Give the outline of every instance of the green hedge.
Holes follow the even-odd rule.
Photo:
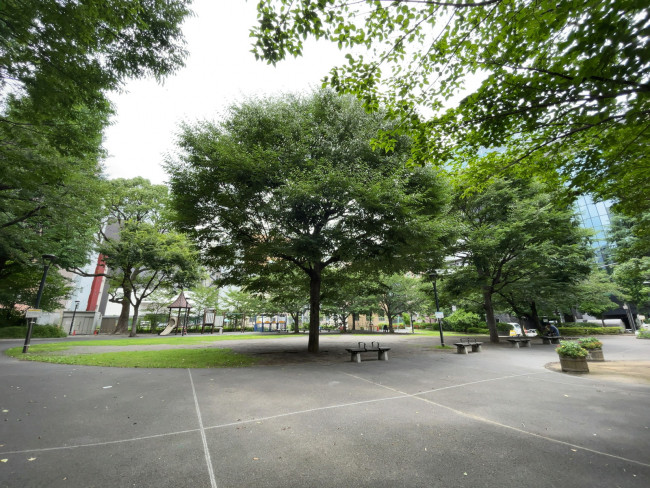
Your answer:
[[[642,339],[650,339],[650,331],[646,330],[642,330],[640,331],[639,332],[637,338]]]
[[[621,328],[617,327],[557,327],[561,335],[573,336],[590,335],[615,335],[622,334]]]
[[[34,325],[32,331],[32,338],[52,338],[67,337],[67,333],[57,326],[51,325]],[[27,333],[27,326],[13,326],[11,327],[6,327],[0,328],[0,338],[7,339],[16,339],[25,338]]]
[[[470,327],[472,328],[468,328],[467,332],[471,334],[478,334],[489,335],[489,329],[485,328],[480,328]]]

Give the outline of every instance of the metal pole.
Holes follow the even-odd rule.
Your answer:
[[[45,254],[42,257],[44,264],[44,269],[42,277],[36,299],[34,308],[37,309],[39,308],[44,288],[47,275],[49,268],[56,258],[57,257],[53,255]],[[33,323],[37,320],[33,318],[28,321],[28,325],[27,332],[22,353],[27,353],[30,345]]]
[[[439,305],[437,292],[436,279],[435,275],[434,274],[433,283],[436,308],[436,312],[439,312]],[[441,342],[441,346],[445,347],[441,321],[437,316],[436,318],[438,322],[440,338]]]
[[[69,335],[72,334],[74,322],[75,317],[78,306],[80,302],[79,300],[75,301],[75,309],[74,307],[73,315],[71,320],[71,324],[69,332]]]

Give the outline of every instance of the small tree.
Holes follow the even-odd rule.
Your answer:
[[[195,251],[184,235],[176,232],[161,232],[150,224],[141,222],[137,224],[129,222],[120,231],[119,240],[113,239],[104,243],[100,248],[106,265],[112,270],[110,280],[113,287],[122,290],[121,300],[123,304],[122,311],[130,309],[124,304],[133,306],[134,312],[130,336],[135,336],[139,309],[143,301],[163,285],[173,283],[181,287],[193,284],[198,278],[198,259]],[[128,316],[121,315],[116,332],[124,332]]]
[[[240,324],[242,332],[245,330],[245,324],[246,318],[251,316],[256,313],[263,311],[263,306],[264,302],[259,296],[244,289],[232,289],[227,292],[223,302],[224,308],[238,315],[241,320],[241,324]]]
[[[162,185],[153,185],[143,177],[129,180],[121,179],[110,181],[106,200],[107,216],[100,234],[101,241],[97,246],[108,269],[105,274],[109,280],[113,295],[111,300],[123,305],[115,333],[127,332],[130,307],[134,306],[134,324],[130,334],[135,334],[139,307],[143,300],[160,287],[172,285],[188,286],[198,281],[198,256],[193,246],[183,234],[172,230],[168,207],[168,189]]]
[[[403,314],[417,309],[422,299],[420,292],[420,279],[399,274],[394,274],[380,279],[377,297],[380,306],[388,320],[388,327],[390,332],[394,333],[393,322],[394,318]]]

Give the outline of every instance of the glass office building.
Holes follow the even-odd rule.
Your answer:
[[[592,245],[595,251],[598,264],[605,264],[606,258],[606,252],[608,244],[607,239],[607,234],[610,224],[610,214],[609,210],[611,206],[611,201],[599,202],[595,203],[591,196],[587,195],[583,195],[578,198],[577,203],[577,208],[582,224],[585,228],[592,229],[595,233],[592,239]]]

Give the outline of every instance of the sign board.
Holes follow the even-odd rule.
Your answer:
[[[42,309],[28,309],[26,312],[26,318],[36,318],[40,317],[42,313]]]
[[[442,312],[435,312],[435,315],[436,319],[440,319],[444,318],[444,313]]]

